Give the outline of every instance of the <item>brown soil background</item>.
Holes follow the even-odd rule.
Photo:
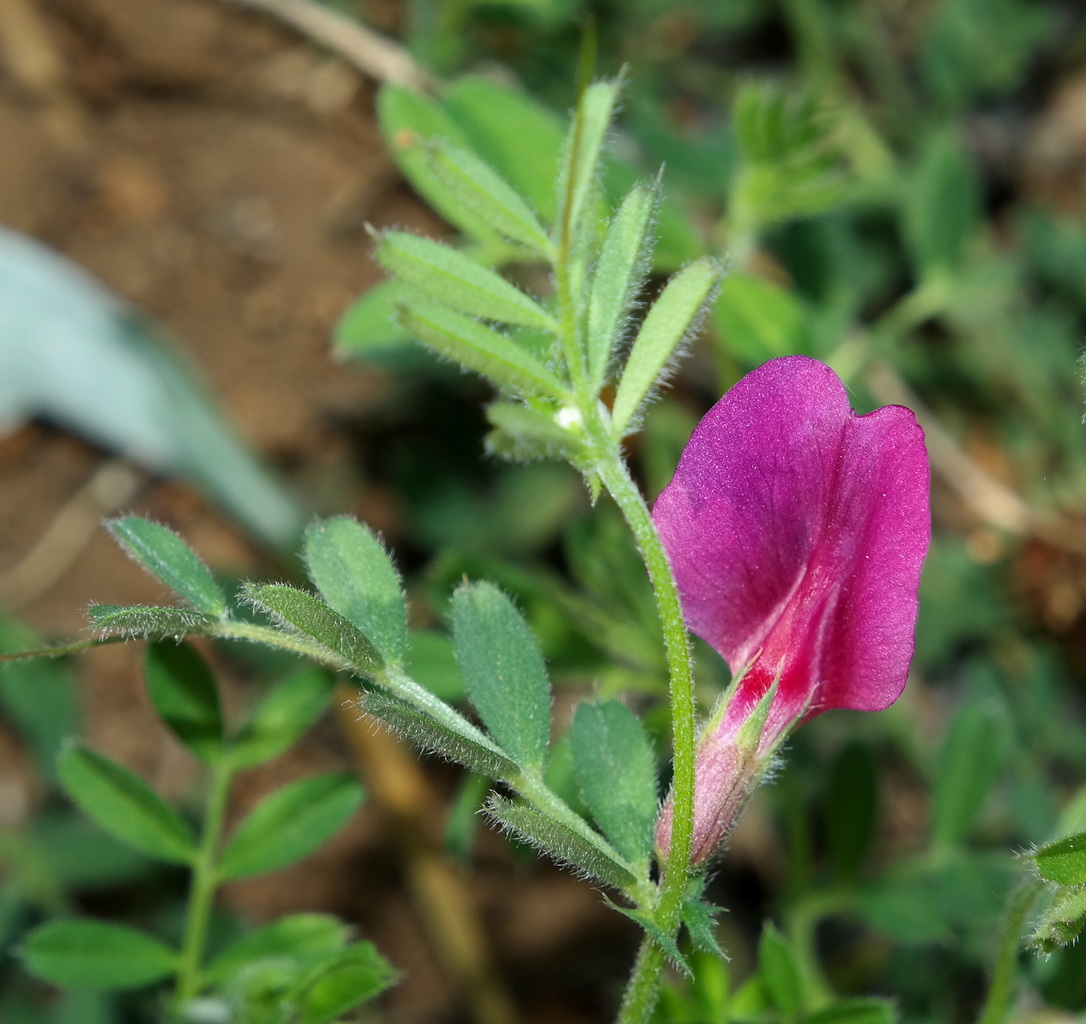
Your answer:
[[[354,419],[388,397],[388,382],[373,370],[336,364],[330,356],[330,331],[348,304],[380,276],[369,256],[365,222],[441,229],[411,195],[382,146],[374,118],[374,84],[284,27],[216,0],[28,0],[6,11],[0,79],[0,222],[54,246],[165,326],[201,373],[229,419],[315,511],[356,513],[396,540],[396,504],[360,479]],[[603,907],[598,893],[544,865],[517,864],[494,836],[481,835],[475,865],[463,870],[439,863],[435,890],[416,869],[440,828],[441,800],[456,780],[439,765],[419,772],[346,716],[346,729],[324,722],[295,752],[241,779],[237,812],[282,781],[354,761],[344,733],[368,733],[369,755],[414,783],[405,829],[373,799],[343,835],[302,865],[228,890],[230,909],[255,923],[288,911],[332,910],[359,927],[406,976],[382,1004],[388,1022],[608,1020],[631,958],[634,928]],[[101,499],[100,474],[114,456],[46,424],[34,423],[0,438],[0,582],[9,581],[52,526],[70,550],[39,563],[33,587],[7,596],[8,609],[52,639],[79,634],[89,603],[161,602],[161,588],[123,557],[97,523],[118,508]],[[75,662],[86,707],[84,732],[94,746],[132,767],[172,799],[184,801],[199,791],[200,773],[157,724],[142,693],[139,644],[95,651]],[[193,489],[179,482],[141,477],[122,498],[124,508],[174,525],[211,565],[246,577],[275,576],[277,568]],[[439,922],[447,887],[467,900],[459,909],[483,924],[485,947],[458,967],[456,928]],[[34,806],[36,785],[7,737],[0,767],[23,786],[3,815],[9,825]],[[387,31],[397,30],[397,4],[375,5],[369,22]],[[417,822],[422,807],[439,820]],[[227,698],[245,699],[234,685]]]

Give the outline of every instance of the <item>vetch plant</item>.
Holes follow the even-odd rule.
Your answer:
[[[788,732],[802,721],[829,709],[883,710],[903,691],[913,650],[921,567],[930,541],[929,470],[922,432],[910,410],[890,406],[861,417],[852,413],[844,387],[829,367],[803,356],[773,360],[738,382],[701,421],[686,447],[674,477],[655,503],[653,517],[671,561],[688,627],[720,652],[734,673],[734,683],[705,728],[698,748],[692,862],[702,864],[718,847]],[[660,822],[658,845],[665,856],[669,847],[672,811],[669,801]]]
[[[184,607],[94,607],[93,622],[106,637],[179,638],[190,634],[268,644],[354,676],[362,689],[359,708],[415,742],[501,785],[485,805],[493,822],[617,894],[616,906],[646,932],[618,1017],[627,1024],[651,1019],[666,959],[689,971],[679,940],[683,926],[697,951],[718,956],[711,908],[702,898],[703,870],[791,727],[832,707],[880,709],[899,696],[911,656],[918,576],[928,542],[927,465],[922,436],[910,412],[894,406],[857,418],[831,369],[802,357],[773,361],[738,384],[702,421],[652,515],[624,458],[624,440],[638,430],[647,405],[712,302],[723,273],[718,261],[704,256],[678,270],[643,313],[638,305],[650,266],[660,186],[634,185],[608,215],[601,184],[603,149],[620,86],[606,80],[584,89],[558,167],[554,218],[542,219],[528,199],[477,154],[441,136],[406,135],[405,153],[436,207],[459,210],[471,251],[393,230],[379,235],[376,258],[394,277],[395,314],[401,326],[438,353],[487,378],[495,388],[487,447],[500,457],[565,459],[581,472],[594,499],[607,492],[626,519],[653,584],[666,651],[673,737],[672,788],[660,821],[656,766],[644,723],[617,699],[580,705],[568,733],[574,771],[590,820],[576,811],[547,781],[552,729],[551,682],[538,642],[514,602],[490,581],[465,582],[451,598],[451,639],[472,715],[440,699],[408,673],[409,617],[399,573],[378,537],[346,516],[313,522],[304,536],[303,560],[315,592],[280,583],[248,584],[239,596],[266,620],[243,618],[196,555],[168,529],[132,516],[111,524],[122,547],[184,601]],[[737,681],[698,739],[688,627],[712,643],[730,664]],[[184,844],[185,856],[207,869],[199,911],[205,916],[215,879],[247,858],[218,850],[218,824],[204,844]],[[553,294],[534,296],[494,268],[508,262],[543,264],[549,271]],[[195,939],[176,1009],[183,1017],[210,984]],[[210,740],[179,711],[174,715],[198,756]],[[781,952],[783,940],[769,938],[767,957]]]

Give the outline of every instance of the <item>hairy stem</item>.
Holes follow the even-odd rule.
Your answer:
[[[673,574],[647,505],[620,456],[616,453],[598,466],[601,480],[620,508],[634,536],[653,585],[663,633],[670,680],[670,695],[672,715],[674,772],[672,787],[674,806],[671,841],[655,914],[656,924],[668,935],[674,936],[678,930],[688,877],[693,825],[695,730],[693,679],[688,638]],[[621,1024],[647,1021],[656,1003],[664,954],[656,942],[646,935],[636,961],[619,1016]]]

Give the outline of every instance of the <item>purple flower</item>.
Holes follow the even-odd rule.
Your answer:
[[[718,708],[701,736],[696,763],[693,864],[706,860],[721,843],[775,751],[793,726],[828,709],[882,710],[902,693],[913,651],[920,571],[930,540],[929,469],[922,431],[910,410],[892,405],[860,417],[851,411],[844,386],[830,367],[803,356],[773,360],[746,376],[721,399],[695,429],[672,480],[659,497],[652,513],[675,574],[687,626],[722,654],[736,678],[726,704]],[[657,845],[665,854],[670,841],[670,798],[658,826]]]

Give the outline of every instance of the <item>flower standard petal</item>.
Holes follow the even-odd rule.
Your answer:
[[[661,494],[652,513],[674,570],[688,627],[717,649],[736,674],[746,669],[721,716],[715,716],[698,757],[710,761],[709,745],[731,742],[762,696],[777,682],[758,751],[767,755],[797,722],[831,708],[884,709],[901,694],[913,651],[919,576],[930,538],[929,473],[922,432],[910,410],[890,406],[861,417],[852,412],[844,386],[828,366],[798,355],[771,361],[744,378],[706,415],[690,439],[671,483]]]

